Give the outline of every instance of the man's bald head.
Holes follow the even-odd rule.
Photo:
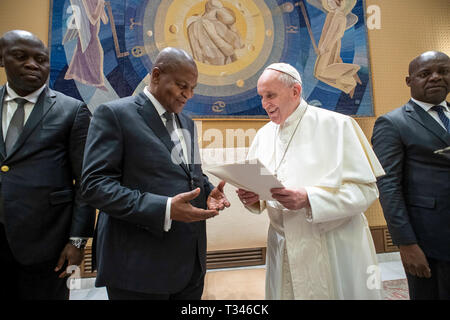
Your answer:
[[[183,50],[169,47],[164,49],[158,54],[153,67],[150,80],[150,91],[153,95],[167,111],[175,113],[181,112],[188,100],[193,97],[194,93],[193,91],[197,84],[198,72],[196,64],[190,55]]]
[[[0,39],[0,49],[1,51],[8,46],[13,44],[19,41],[25,41],[32,42],[37,44],[43,48],[48,52],[48,48],[45,45],[37,36],[30,32],[25,30],[13,30],[6,32]]]
[[[442,52],[436,51],[427,51],[418,56],[411,61],[409,65],[409,75],[413,74],[417,69],[420,66],[424,63],[431,60],[438,60],[447,61],[450,59],[448,55]]]
[[[434,51],[427,51],[412,60],[409,66],[409,75],[406,79],[406,83],[410,88],[412,97],[416,100],[432,104],[438,104],[445,100],[447,95],[450,90],[450,59],[448,55],[442,52]]]
[[[176,48],[171,47],[167,47],[162,50],[157,56],[153,67],[157,67],[164,72],[176,72],[180,66],[190,66],[197,69],[195,62],[189,54],[183,50]]]
[[[25,96],[35,91],[43,86],[46,82],[50,71],[49,54],[48,48],[44,44],[39,38],[30,32],[22,30],[13,30],[5,33],[0,39],[0,67],[4,67],[6,74],[9,87],[20,96]]]

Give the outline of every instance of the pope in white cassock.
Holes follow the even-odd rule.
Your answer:
[[[267,209],[270,220],[268,235],[266,289],[266,299],[381,299],[381,281],[373,241],[367,221],[363,213],[378,197],[376,177],[383,175],[384,171],[358,124],[350,117],[309,105],[301,97],[302,88],[300,74],[291,66],[284,63],[275,63],[266,68],[257,83],[257,90],[262,99],[262,105],[268,114],[271,121],[259,130],[249,150],[248,159],[258,159],[277,176],[286,188],[271,190],[273,200],[260,202],[258,194],[241,189],[237,190],[239,198],[250,212],[259,213]]]

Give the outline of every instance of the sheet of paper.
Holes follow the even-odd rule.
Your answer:
[[[228,164],[218,166],[206,169],[210,173],[232,185],[239,188],[254,192],[259,195],[261,200],[273,200],[270,191],[271,188],[284,188],[283,184],[258,160],[250,160],[248,161],[244,161]]]

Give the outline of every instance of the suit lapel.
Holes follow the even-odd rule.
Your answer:
[[[419,106],[412,101],[409,101],[406,105],[406,113],[413,119],[420,124],[426,129],[428,130],[447,145],[450,145],[450,135],[435,119]]]
[[[174,149],[174,145],[165,126],[164,125],[156,109],[148,98],[141,91],[136,97],[136,102],[139,106],[137,110],[140,115],[141,115],[148,126],[152,129],[155,134],[162,142],[166,147],[169,153]],[[189,170],[185,164],[181,163],[180,165],[189,177],[190,175]]]
[[[56,96],[47,86],[39,97],[31,112],[29,117],[26,122],[22,132],[10,153],[6,156],[9,158],[23,145],[28,137],[33,131],[37,125],[41,122],[43,118],[56,102]]]
[[[0,112],[0,127],[1,131],[0,148],[0,154],[3,160],[6,156],[5,145],[4,141],[3,132],[3,118],[2,120],[3,114],[3,107],[4,103],[3,102],[6,91],[6,86],[3,86],[0,91],[0,101],[1,105]]]

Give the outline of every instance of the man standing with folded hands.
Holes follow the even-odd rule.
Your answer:
[[[0,67],[4,67],[7,75],[7,85],[0,87],[1,112],[0,117],[3,137],[0,141],[0,273],[3,277],[0,287],[0,299],[56,299],[69,300],[66,266],[81,265],[84,253],[83,249],[88,237],[92,237],[95,220],[95,209],[88,206],[80,197],[80,183],[84,146],[89,125],[91,114],[85,103],[50,89],[46,84],[50,69],[48,48],[32,33],[22,30],[13,30],[4,34],[0,41]]]
[[[450,57],[444,53],[431,50],[418,56],[410,62],[406,85],[410,87],[411,99],[405,105],[379,117],[375,123],[372,139],[373,147],[387,174],[379,180],[380,200],[390,233],[394,244],[398,246],[408,281],[410,299],[450,299],[450,159],[443,154],[436,154],[435,150],[444,149],[450,145],[450,108],[446,98],[450,90]]]

